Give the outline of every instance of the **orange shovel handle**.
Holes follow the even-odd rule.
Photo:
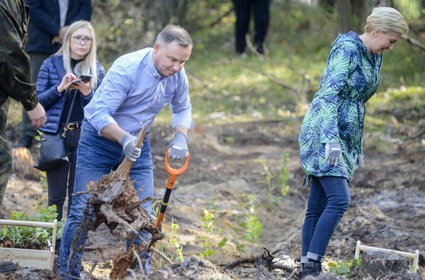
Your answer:
[[[164,164],[165,168],[170,175],[178,176],[185,172],[188,166],[189,159],[190,157],[190,153],[187,153],[186,159],[185,162],[181,168],[177,169],[170,167],[168,158],[170,150],[168,149],[166,153],[165,160]]]
[[[188,152],[185,162],[181,168],[177,169],[170,167],[168,159],[169,154],[169,150],[167,150],[164,164],[165,168],[169,174],[166,191],[162,202],[160,210],[157,217],[156,223],[156,227],[161,230],[161,225],[165,215],[165,211],[166,211],[171,194],[171,192],[174,186],[175,182],[177,176],[180,175],[186,171],[188,164],[190,156]]]

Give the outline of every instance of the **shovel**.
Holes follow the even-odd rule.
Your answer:
[[[187,153],[186,159],[183,165],[180,169],[175,169],[171,167],[170,166],[168,160],[170,150],[167,150],[165,157],[165,161],[164,164],[165,168],[169,175],[167,183],[167,186],[161,206],[160,210],[157,217],[156,223],[156,227],[161,231],[162,224],[165,214],[171,193],[175,183],[176,177],[182,174],[186,171],[188,164],[190,156],[190,155],[191,154]]]

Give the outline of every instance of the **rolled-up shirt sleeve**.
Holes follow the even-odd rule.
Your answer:
[[[125,67],[117,60],[110,69],[88,105],[84,109],[85,117],[101,136],[101,130],[105,127],[111,124],[116,124],[116,120],[112,116],[121,105],[126,98],[129,91],[133,83]]]

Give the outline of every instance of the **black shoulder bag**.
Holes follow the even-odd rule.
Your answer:
[[[44,133],[40,135],[40,140],[41,144],[37,160],[34,167],[42,171],[48,171],[52,170],[56,168],[61,164],[69,161],[69,160],[66,154],[65,147],[64,139],[66,135],[66,130],[61,134],[59,130],[57,134],[49,133]],[[72,110],[77,93],[75,93],[72,99],[71,105],[66,119],[65,128],[69,122]]]

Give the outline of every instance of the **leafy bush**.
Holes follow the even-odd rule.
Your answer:
[[[53,229],[43,228],[37,227],[15,226],[4,226],[0,232],[0,240],[10,240],[13,244],[14,247],[18,244],[28,243],[41,244],[47,244],[52,238],[53,233]],[[47,208],[40,209],[38,214],[33,218],[28,217],[28,215],[24,212],[13,211],[8,219],[13,220],[24,221],[47,222],[51,222],[58,216],[57,211],[56,204]],[[57,223],[57,238],[60,238],[62,236],[63,226],[64,220]]]

